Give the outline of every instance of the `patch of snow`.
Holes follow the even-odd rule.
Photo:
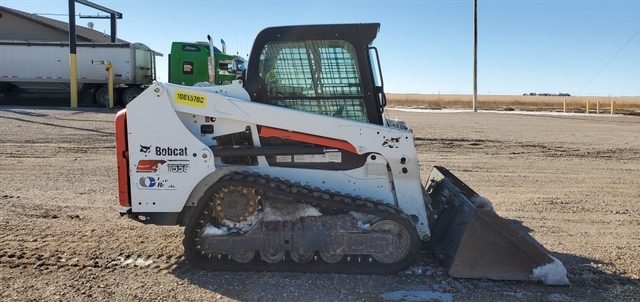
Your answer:
[[[350,211],[349,214],[353,216],[356,220],[363,223],[364,224],[370,224],[376,217],[377,216],[362,213],[353,211]]]
[[[483,288],[487,288],[494,287],[495,285],[494,283],[488,282],[478,282],[478,285]]]
[[[432,275],[434,272],[433,267],[417,266],[410,266],[405,272],[404,270],[404,274],[427,275]]]
[[[503,294],[508,296],[512,296],[519,299],[523,299],[524,297],[523,293],[513,292],[503,292]]]
[[[303,204],[287,202],[273,201],[266,201],[264,205],[245,220],[240,222],[236,222],[226,219],[222,220],[222,227],[217,228],[211,225],[207,225],[204,232],[205,235],[225,235],[231,233],[245,233],[251,230],[260,220],[267,221],[292,221],[302,217],[322,216],[319,210],[312,206],[307,204]]]
[[[508,296],[512,296],[518,299],[530,299],[534,297],[536,297],[536,299],[536,300],[540,300],[540,298],[537,298],[538,297],[542,294],[523,291],[521,292],[503,292],[504,295]]]
[[[561,261],[553,257],[551,257],[554,261],[551,263],[538,267],[533,270],[532,278],[537,281],[541,281],[546,284],[551,285],[566,285],[570,284],[566,276],[567,272]]]
[[[319,210],[310,205],[306,204],[292,203],[265,203],[263,218],[266,221],[290,221],[295,220],[301,217],[323,216],[319,211]]]
[[[207,224],[204,230],[203,235],[219,236],[228,234],[229,233],[226,227],[217,228],[214,226],[210,224]]]
[[[145,261],[144,259],[140,258],[139,258],[135,261],[134,265],[140,267],[145,267],[149,265],[154,262],[151,260],[149,260]]]
[[[560,302],[566,302],[573,301],[573,299],[572,298],[562,294],[552,294],[547,297],[549,301]]]
[[[464,283],[454,280],[454,285],[456,289],[460,290],[464,290],[466,286],[465,287],[465,283]]]
[[[351,215],[356,219],[358,228],[359,228],[363,230],[369,230],[371,227],[370,223],[375,219],[375,216],[358,212],[352,211],[349,212],[350,216]]]
[[[399,291],[382,294],[381,297],[386,300],[399,301],[432,301],[453,302],[453,295],[449,293],[445,293],[429,291],[424,290],[414,291],[408,291],[402,290]]]
[[[319,211],[319,210],[311,206],[307,205],[305,205],[309,208],[307,208],[303,211],[300,212],[300,217],[311,217],[322,216],[322,215]]]
[[[118,257],[115,259],[117,260],[110,263],[111,265],[126,266],[132,264],[135,266],[140,267],[144,267],[148,266],[154,262],[151,260],[145,260],[141,258],[135,258],[137,259],[132,258],[126,259],[122,257]]]
[[[222,221],[222,224],[226,226],[228,233],[234,232],[238,232],[243,233],[247,232],[260,220],[262,216],[261,212],[256,211],[244,221],[238,222],[231,221],[226,219]]]
[[[411,266],[403,273],[407,274],[411,274],[422,275],[422,267],[412,266]]]
[[[439,284],[432,284],[433,288],[436,290],[440,290],[442,289],[447,290],[451,288],[451,286],[444,281],[443,281]]]
[[[355,218],[358,223],[358,228],[366,231],[371,229],[371,223],[376,217],[372,215],[362,213],[353,211],[352,211],[348,213]]]
[[[474,205],[475,207],[487,210],[495,211],[494,207],[491,201],[487,198],[480,195],[474,195],[470,200]]]
[[[545,111],[513,111],[491,110],[477,110],[478,113],[492,113],[507,114],[530,115],[555,116],[564,116],[573,117],[577,116],[592,117],[596,117],[596,114],[576,113],[553,112]],[[470,109],[450,109],[446,108],[442,109],[427,109],[411,107],[386,107],[385,110],[396,110],[406,112],[433,113],[457,113],[474,112]],[[604,115],[602,114],[597,117],[610,118],[619,118],[625,116],[620,114],[612,115]]]
[[[409,112],[430,113],[454,113],[473,112],[472,110],[466,109],[447,109],[449,108],[443,109],[428,109],[412,107],[386,107],[385,109],[391,110],[395,110],[405,112]],[[477,110],[480,111],[482,110]]]
[[[369,230],[371,226],[369,225],[371,224],[364,224],[360,221],[357,221],[357,227],[360,229],[365,230]]]

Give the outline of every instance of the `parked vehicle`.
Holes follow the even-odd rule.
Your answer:
[[[226,54],[224,43],[222,52],[215,45],[214,47],[209,35],[210,42],[173,42],[169,56],[169,75],[168,82],[181,85],[192,86],[200,82],[206,82],[219,85],[229,84],[240,76],[246,65],[246,60],[239,56]],[[210,54],[213,49],[213,56]]]
[[[163,56],[141,43],[78,43],[77,48],[77,63],[78,87],[80,95],[90,91],[92,103],[105,106],[108,102],[108,73],[104,66],[104,62],[111,62],[113,66],[115,93],[115,99],[125,105],[135,98],[156,79],[156,56]],[[0,41],[0,93],[12,95],[18,95],[25,92],[40,94],[65,93],[69,91],[70,83],[69,43],[59,42]]]

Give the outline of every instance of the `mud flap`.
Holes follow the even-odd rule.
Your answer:
[[[529,236],[522,234],[491,210],[477,208],[471,201],[480,196],[445,168],[435,166],[432,171],[426,189],[432,201],[431,226],[432,235],[429,245],[436,256],[442,259],[449,275],[458,278],[475,278],[499,280],[543,281],[548,284],[568,284],[566,277],[566,270],[559,261],[549,256],[539,243]],[[555,270],[540,269],[552,266],[559,268]],[[553,276],[544,276],[548,272]]]

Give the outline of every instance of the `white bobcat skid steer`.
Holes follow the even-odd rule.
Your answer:
[[[525,238],[498,216],[487,210],[477,209],[470,201],[476,194],[444,168],[435,167],[425,189],[422,184],[412,131],[402,122],[387,120],[384,114],[385,98],[376,49],[369,46],[377,34],[380,24],[348,24],[279,27],[265,29],[256,37],[245,76],[231,85],[215,86],[204,83],[191,87],[168,84],[153,84],[116,117],[116,130],[120,204],[126,208],[123,213],[141,222],[163,225],[185,225],[185,257],[195,265],[209,269],[243,271],[281,271],[385,274],[405,270],[414,263],[421,246],[427,241],[437,256],[441,256],[451,276],[517,280],[545,280],[533,274],[535,269],[555,262],[533,242]]]

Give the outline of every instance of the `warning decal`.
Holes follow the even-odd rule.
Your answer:
[[[342,162],[342,157],[340,152],[328,152],[330,153],[320,154],[297,155],[294,155],[294,162],[299,163],[326,163],[335,162],[339,163]]]

